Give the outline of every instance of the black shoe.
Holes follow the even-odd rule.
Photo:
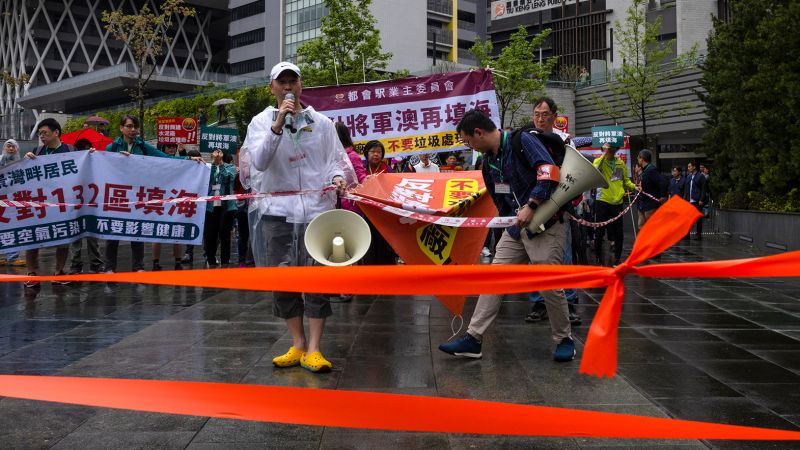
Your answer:
[[[162,266],[161,266],[157,260],[156,259],[153,263],[152,271],[154,271],[154,272],[163,270]]]
[[[182,263],[191,264],[193,260],[193,254],[185,253],[181,261]]]
[[[525,322],[532,323],[541,321],[547,319],[548,315],[547,310],[543,302],[535,302],[531,312],[525,318]]]
[[[181,262],[176,262],[174,268],[174,270],[183,270],[183,268]]]

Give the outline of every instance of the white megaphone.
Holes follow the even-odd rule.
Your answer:
[[[563,163],[560,169],[559,185],[552,193],[550,198],[538,206],[530,223],[527,228],[534,233],[544,232],[544,225],[563,205],[572,200],[583,192],[597,187],[608,188],[608,183],[598,169],[572,146],[566,144],[566,151]]]
[[[369,224],[359,215],[348,210],[337,209],[324,212],[311,221],[306,229],[304,241],[308,254],[315,260],[321,264],[329,266],[345,266],[353,264],[365,255],[370,245],[371,235]]]

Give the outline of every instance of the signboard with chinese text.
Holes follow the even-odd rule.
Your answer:
[[[124,156],[117,153],[80,151],[39,157],[34,160],[27,159],[0,170],[0,200],[52,203],[53,206],[38,205],[16,206],[5,204],[0,205],[0,253],[66,244],[85,236],[91,236],[109,240],[147,241],[152,242],[198,244],[202,243],[205,203],[186,202],[142,204],[137,202],[206,195],[210,170],[204,165],[190,161],[134,155]]]
[[[172,144],[197,144],[198,132],[197,120],[195,118],[177,117],[170,118],[160,117],[157,120],[157,145]]]
[[[626,164],[629,176],[632,174],[631,159],[631,152],[629,142],[627,135],[624,139],[623,145],[619,148],[615,155],[617,157],[622,159]],[[603,155],[603,150],[599,147],[591,147],[584,147],[577,149],[579,152],[591,162]]]
[[[426,152],[454,151],[466,148],[459,141],[455,128],[461,118],[467,110],[476,109],[484,111],[499,125],[499,112],[491,72],[484,70],[469,71],[370,83],[303,89],[302,101],[333,120],[344,123],[349,129],[357,152],[363,154],[363,145],[373,139],[383,142],[387,158]]]
[[[596,126],[591,128],[592,136],[592,146],[598,148],[607,143],[613,147],[622,147],[624,144],[624,128],[621,126]]]
[[[493,1],[491,4],[491,19],[492,21],[529,13],[541,11],[552,8],[559,7],[563,5],[574,4],[576,0],[507,0],[503,1]]]
[[[218,149],[222,150],[224,154],[235,154],[239,146],[239,136],[237,128],[207,127],[202,127],[200,134],[200,152],[205,153],[210,153]]]
[[[408,215],[400,216],[363,202],[358,205],[400,257],[408,264],[444,265],[453,264],[475,264],[478,260],[488,228],[462,228],[419,221],[414,218],[414,211],[445,217],[490,217],[496,215],[497,211],[491,198],[487,195],[481,171],[463,171],[455,173],[385,173],[369,177],[355,190],[355,194],[391,207],[402,208]],[[437,296],[454,314],[460,314],[464,303],[464,296]]]

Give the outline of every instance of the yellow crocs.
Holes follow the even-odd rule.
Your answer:
[[[304,353],[300,360],[300,363],[302,367],[312,372],[321,373],[330,372],[332,368],[332,364],[324,358],[321,352],[317,351],[312,353]]]
[[[305,353],[298,349],[292,346],[285,354],[273,358],[273,364],[278,367],[291,367],[300,364],[301,360]]]

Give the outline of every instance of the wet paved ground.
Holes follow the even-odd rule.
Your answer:
[[[604,381],[578,374],[579,362],[554,364],[547,323],[527,324],[522,320],[529,307],[524,301],[506,301],[497,322],[485,338],[483,360],[460,360],[440,352],[435,348],[451,335],[449,313],[432,298],[356,298],[352,303],[334,305],[335,315],[327,325],[323,351],[336,367],[331,374],[315,375],[299,368],[274,369],[270,359],[291,345],[283,323],[272,316],[269,293],[102,283],[58,288],[46,283],[37,296],[26,296],[20,284],[0,283],[0,373],[209,381],[376,391],[504,401],[797,430],[800,425],[800,279],[718,280],[648,280],[629,276],[620,332],[619,376]],[[797,443],[778,443],[530,438],[389,432],[310,427],[130,412],[3,398],[0,402],[0,447],[5,448],[322,448],[594,448],[797,448]],[[765,253],[724,239],[707,239],[701,243],[685,240],[665,253],[661,262],[712,260],[759,256]],[[578,310],[585,324],[573,330],[579,342],[579,354],[602,290],[582,291]],[[472,298],[464,314],[468,320],[475,302]]]

